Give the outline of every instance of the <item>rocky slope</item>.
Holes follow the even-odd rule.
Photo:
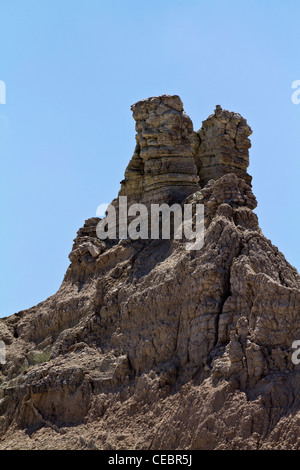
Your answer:
[[[300,369],[291,359],[293,341],[300,338],[300,278],[297,272],[262,233],[255,213],[256,201],[251,188],[251,177],[247,174],[250,127],[240,115],[217,108],[198,132],[194,132],[192,123],[184,111],[179,97],[164,95],[139,102],[132,107],[137,129],[136,150],[126,170],[119,194],[134,202],[197,202],[205,205],[205,243],[203,249],[187,251],[182,240],[98,240],[96,233],[98,218],[88,219],[78,232],[70,257],[71,264],[57,293],[35,307],[0,320],[0,337],[6,344],[8,362],[0,367],[0,449],[300,449],[298,433],[300,418]]]

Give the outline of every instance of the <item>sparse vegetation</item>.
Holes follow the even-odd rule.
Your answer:
[[[32,363],[35,364],[40,364],[49,361],[51,355],[51,351],[45,350],[47,351],[36,352],[33,356],[31,360]]]

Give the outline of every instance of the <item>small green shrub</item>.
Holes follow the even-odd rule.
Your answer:
[[[36,352],[32,357],[31,362],[34,364],[40,364],[49,361],[51,354],[51,352],[49,351],[43,351],[39,352]]]

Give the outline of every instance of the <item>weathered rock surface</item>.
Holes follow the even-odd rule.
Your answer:
[[[160,203],[181,202],[185,197],[199,189],[197,171],[193,154],[193,141],[194,135],[192,122],[183,109],[183,105],[179,96],[164,95],[160,97],[155,97],[140,101],[131,107],[136,124],[136,146],[134,154],[125,172],[125,178],[121,183],[121,189],[118,195],[126,195],[130,201]]]
[[[187,251],[182,240],[142,240],[100,241],[96,235],[97,218],[89,219],[79,231],[70,256],[71,262],[59,291],[37,306],[0,320],[0,337],[7,346],[7,363],[0,368],[0,449],[299,449],[300,395],[300,366],[294,365],[291,359],[293,341],[300,338],[300,278],[297,272],[262,233],[255,212],[256,202],[246,172],[249,128],[239,115],[218,110],[228,121],[222,123],[218,116],[211,117],[211,131],[205,123],[200,134],[201,141],[198,153],[191,154],[196,137],[188,117],[183,117],[181,100],[164,96],[153,101],[144,100],[133,107],[138,126],[138,149],[127,169],[121,192],[136,200],[155,200],[172,194],[172,186],[181,203],[198,202],[205,205],[205,244],[201,250]],[[220,127],[231,121],[235,127],[229,142],[230,154],[220,142]],[[171,111],[169,119],[184,123],[175,136],[173,122],[167,146],[164,114]],[[169,157],[176,167],[169,180],[161,170]],[[192,154],[199,169],[200,181],[210,180],[200,187],[196,180],[185,177],[194,174]],[[209,165],[201,163],[209,149],[213,157]],[[160,131],[146,132],[146,128],[157,129],[162,127],[163,144],[159,141]],[[150,126],[147,116],[152,108],[154,124]],[[191,172],[184,172],[184,157]],[[157,168],[154,162],[164,162]]]
[[[227,173],[234,173],[246,180],[250,185],[251,181],[251,176],[247,174],[247,169],[249,165],[249,154],[248,149],[252,146],[249,137],[252,133],[252,130],[243,117],[237,113],[227,111],[222,109],[220,105],[217,105],[215,111],[207,120],[203,122],[202,128],[195,134],[195,159],[200,179],[200,185],[203,186],[211,179],[215,179]]]

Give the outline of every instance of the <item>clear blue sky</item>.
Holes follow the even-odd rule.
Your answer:
[[[283,252],[290,263],[300,269],[299,237],[300,223],[299,209],[300,189],[300,105],[291,103],[292,81],[300,79],[300,4],[299,0],[208,0],[108,0],[0,0],[0,79],[6,82],[8,102],[0,107],[1,205],[1,275],[0,316],[5,316],[30,307],[54,294],[59,287],[69,263],[68,256],[77,231],[87,218],[95,216],[97,206],[114,198],[135,145],[135,131],[130,106],[138,100],[161,94],[179,94],[196,131],[219,103],[223,108],[242,114],[253,129],[250,172],[253,177],[253,189],[259,203],[256,211],[264,233]]]

